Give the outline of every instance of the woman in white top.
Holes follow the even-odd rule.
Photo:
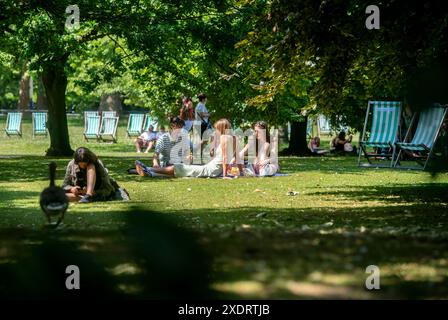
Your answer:
[[[231,123],[226,119],[221,119],[215,123],[214,127],[216,131],[215,137],[216,141],[216,146],[213,159],[204,165],[190,165],[182,163],[174,164],[174,165],[162,168],[150,168],[149,172],[145,172],[137,166],[137,170],[140,175],[147,173],[151,176],[151,173],[162,174],[174,177],[217,177],[221,175],[225,178],[228,170],[228,165],[231,161],[232,156],[228,155],[228,150],[231,150],[232,145],[230,141],[234,141],[234,137],[229,134],[231,130]]]
[[[244,155],[254,156],[253,160],[249,158],[249,162],[245,170],[245,175],[252,176],[271,176],[278,172],[279,170],[278,162],[276,158],[272,157],[271,152],[270,136],[268,128],[267,123],[263,121],[259,121],[254,125],[255,135],[255,154],[253,155],[250,154],[250,141],[243,149],[240,153],[240,158],[244,159]]]

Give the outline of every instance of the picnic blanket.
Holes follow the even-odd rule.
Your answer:
[[[257,178],[272,177],[277,177],[288,176],[288,174],[284,173],[277,173],[272,176],[252,176]],[[128,174],[137,175],[139,175],[138,174],[135,168],[130,168],[128,169],[127,170]],[[215,178],[222,178],[222,175],[219,176]],[[231,177],[234,178],[238,178],[236,177]]]

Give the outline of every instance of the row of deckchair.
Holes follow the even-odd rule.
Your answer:
[[[447,113],[447,105],[436,104],[418,113],[414,114],[404,139],[399,142],[399,135],[401,122],[402,102],[396,101],[369,101],[363,131],[359,145],[361,150],[358,159],[358,165],[363,166],[381,166],[372,162],[372,159],[389,159],[388,167],[397,167],[400,163],[401,156],[405,151],[412,160],[416,160],[421,165],[422,169],[426,169],[429,160],[433,155],[434,147],[440,132],[442,125]],[[413,125],[418,117],[417,127],[412,137],[411,136]],[[366,158],[368,163],[361,163],[362,155]],[[371,116],[371,124],[369,129],[368,123]],[[374,151],[369,151],[371,147]]]
[[[11,112],[7,114],[7,119],[6,124],[5,131],[8,136],[17,136],[22,137],[22,123],[23,113],[19,112]],[[43,135],[47,136],[47,113],[43,112],[32,112],[32,130],[33,138],[38,135]]]
[[[84,132],[83,134],[86,141],[89,141],[89,139],[94,139],[98,141],[113,142],[117,142],[117,131],[119,119],[115,111],[105,111],[101,112],[101,114],[97,111],[85,111],[84,114]]]
[[[101,116],[97,111],[86,111],[84,115],[85,126],[84,127],[84,137],[87,142],[90,139],[95,139],[98,141],[108,141],[117,142],[117,130],[119,119],[114,112],[102,112]],[[143,131],[147,131],[151,125],[155,128],[156,122],[150,115],[146,115],[142,113],[130,114],[127,129],[127,136],[132,137],[140,135]]]

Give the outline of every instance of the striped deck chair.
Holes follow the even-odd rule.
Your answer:
[[[23,114],[19,112],[12,112],[7,114],[7,119],[6,124],[5,131],[8,137],[14,135],[18,135],[16,136],[22,137],[22,118]]]
[[[358,160],[358,166],[361,166],[361,157],[363,153],[369,164],[362,164],[365,166],[372,166],[373,164],[370,158],[390,158],[390,164],[386,167],[392,167],[393,165],[396,150],[395,143],[397,142],[402,106],[402,102],[394,101],[369,101],[362,135],[359,144],[360,150]],[[372,122],[368,138],[366,141],[367,127],[371,108],[372,110]],[[368,152],[368,147],[372,148],[376,148],[377,152]],[[381,153],[377,151],[381,149]],[[380,165],[374,165],[378,167]]]
[[[86,133],[87,129],[87,118],[91,116],[100,116],[98,111],[85,111],[84,114],[84,130]]]
[[[144,122],[144,119],[145,115],[143,114],[130,114],[129,117],[127,129],[127,134],[128,138],[134,136],[138,136],[141,134]]]
[[[103,118],[106,117],[116,117],[117,115],[115,111],[103,111],[101,114]]]
[[[43,135],[47,136],[47,113],[43,112],[35,112],[33,113],[32,114],[32,122],[33,138],[37,135]]]
[[[107,141],[117,142],[117,136],[116,136],[119,118],[117,117],[102,117],[100,134],[99,135],[101,139],[102,140],[106,142]]]
[[[143,128],[143,131],[149,131],[149,127],[152,125],[153,127],[153,131],[158,131],[157,128],[158,123],[156,118],[151,117],[148,113],[145,117]]]
[[[86,117],[85,122],[84,137],[87,142],[90,139],[94,139],[99,140],[99,134],[101,122],[101,117],[98,115],[91,115]]]
[[[424,171],[433,152],[433,148],[438,137],[439,133],[447,112],[447,106],[435,105],[434,106],[423,111],[420,114],[417,128],[411,142],[397,142],[396,144],[399,149],[399,151],[395,166],[399,164],[400,157],[403,150],[408,151],[414,155],[414,159],[421,165]],[[409,137],[411,129],[417,115],[414,115],[405,138],[404,140],[407,141]],[[420,161],[424,159],[424,162]]]

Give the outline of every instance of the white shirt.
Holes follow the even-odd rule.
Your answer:
[[[203,121],[208,121],[208,117],[203,117],[201,120],[201,117],[199,115],[200,111],[202,113],[208,113],[208,109],[206,107],[204,103],[200,102],[199,102],[196,107],[195,112],[195,119],[196,121],[200,121],[205,120]]]
[[[144,140],[144,141],[148,141],[157,140],[157,136],[156,133],[152,132],[144,131],[146,132],[143,132],[140,136],[140,138]]]

